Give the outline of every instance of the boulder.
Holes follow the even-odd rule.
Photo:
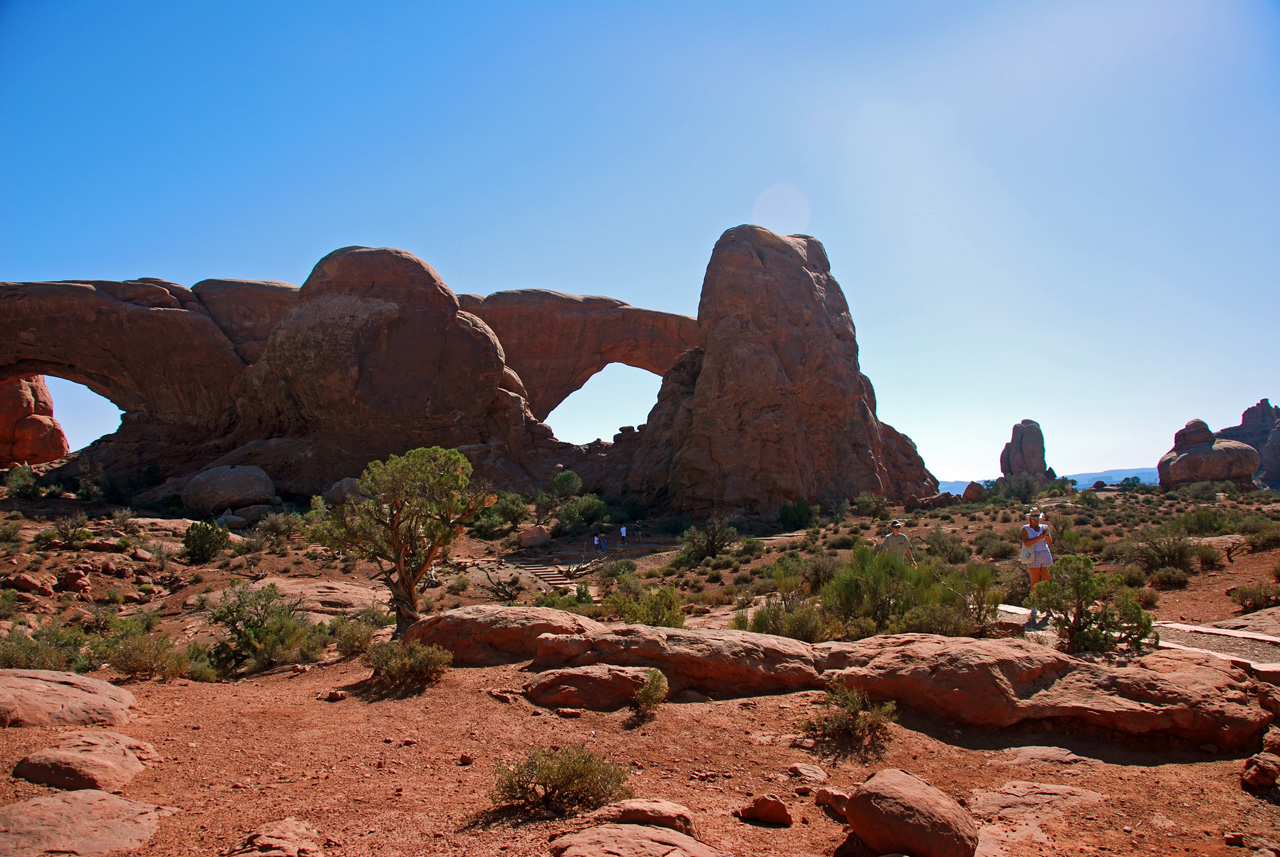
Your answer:
[[[908,512],[919,510],[929,510],[947,508],[964,502],[963,498],[948,492],[943,492],[923,497],[918,497],[912,494],[904,502],[904,510]]]
[[[645,684],[648,669],[640,667],[622,667],[603,664],[589,666],[543,672],[526,684],[523,691],[527,699],[539,706],[551,708],[569,707],[600,711],[613,711],[626,707],[634,701],[636,692]]]
[[[548,846],[553,857],[674,857],[728,857],[723,853],[683,833],[668,828],[634,824],[606,824],[561,836],[551,841]]]
[[[1174,447],[1158,461],[1159,482],[1162,488],[1171,489],[1199,482],[1231,481],[1242,491],[1252,490],[1253,473],[1260,467],[1261,455],[1253,447],[1238,441],[1217,439],[1203,420],[1194,419],[1175,434]]]
[[[82,731],[62,735],[56,746],[38,751],[20,761],[14,770],[14,776],[35,783],[68,790],[93,789],[112,791],[120,789],[144,769],[141,759],[158,760],[159,756],[150,744],[114,732],[104,731]]]
[[[268,585],[274,585],[283,597],[299,601],[302,609],[310,613],[332,615],[347,615],[372,606],[381,607],[386,605],[387,591],[380,585],[371,586],[355,582],[312,580],[276,577],[266,577],[250,585],[257,590]]]
[[[973,857],[977,849],[979,836],[977,826],[970,814],[952,798],[917,777],[898,769],[886,769],[877,773],[857,788],[846,803],[846,817],[853,833],[876,853],[906,852],[916,857]]]
[[[549,543],[551,539],[549,534],[545,527],[539,525],[527,529],[521,532],[518,537],[518,542],[521,548],[536,548],[544,546]]]
[[[1247,787],[1257,789],[1265,789],[1274,786],[1280,775],[1280,755],[1268,752],[1263,752],[1250,757],[1245,761],[1241,775],[1242,784]]]
[[[240,848],[224,853],[229,857],[323,857],[322,834],[311,826],[293,817],[289,817],[279,821],[265,824],[250,834]]]
[[[560,635],[590,633],[604,630],[605,626],[593,620],[563,611],[545,608],[474,605],[428,616],[411,625],[402,638],[405,642],[418,641],[428,645],[439,645],[453,652],[455,666],[488,666],[521,661],[533,657],[538,648],[538,638],[544,634]]]
[[[828,776],[824,770],[820,767],[812,764],[804,763],[797,763],[790,766],[788,773],[790,777],[797,778],[808,783],[821,783],[827,781]]]
[[[233,513],[235,517],[242,519],[249,525],[255,525],[267,516],[276,513],[276,507],[268,504],[256,504],[235,509]]]
[[[692,812],[688,808],[670,801],[654,799],[629,799],[610,804],[592,813],[589,817],[594,823],[635,824],[668,828],[689,836],[697,838]]]
[[[182,501],[187,508],[202,514],[221,513],[229,509],[260,504],[271,505],[276,493],[275,485],[265,471],[258,467],[229,465],[211,468],[198,474],[188,482],[182,492]]]
[[[937,493],[937,484],[910,441],[876,418],[873,387],[860,371],[854,327],[844,295],[832,275],[823,245],[808,236],[783,237],[753,225],[725,231],[714,248],[704,279],[699,309],[697,347],[686,351],[667,372],[627,479],[628,493],[691,514],[735,511],[771,515],[800,496],[812,500],[872,493],[894,499]]]
[[[762,824],[790,827],[793,823],[792,817],[785,803],[775,795],[756,796],[747,804],[740,808],[733,811],[734,815],[744,821],[752,821]]]
[[[69,447],[60,425],[54,418],[52,397],[41,375],[30,375],[0,381],[0,469],[22,464],[35,465],[57,460],[67,455]]]
[[[78,790],[29,800],[0,807],[0,853],[10,857],[45,857],[52,854],[71,854],[88,857],[137,848],[154,836],[160,819],[171,814],[172,810],[130,800],[98,790]]]
[[[1044,438],[1040,425],[1035,420],[1025,419],[1013,427],[1011,441],[1004,446],[1000,456],[1000,466],[1003,477],[1029,476],[1041,483],[1053,478],[1046,462]]]
[[[621,363],[663,375],[683,352],[697,344],[698,321],[687,316],[633,307],[617,299],[529,289],[496,292],[486,296],[458,295],[460,309],[479,317],[495,332],[503,347],[508,367],[522,387],[534,417],[542,421],[567,397],[608,364]]]
[[[814,665],[813,650],[808,644],[787,638],[734,630],[679,629],[641,625],[609,626],[578,633],[548,633],[536,639],[536,656],[531,665],[533,669],[548,669],[605,663],[623,666],[657,668],[666,675],[672,695],[689,688],[717,699],[789,692],[822,687],[822,680]]]
[[[136,699],[131,693],[100,680],[71,673],[40,670],[0,670],[0,727],[31,726],[81,726],[122,725],[129,721],[129,708],[136,707]]]
[[[850,795],[844,791],[825,788],[819,788],[815,795],[815,805],[832,810],[841,820],[845,817],[847,803]]]
[[[985,488],[980,482],[971,481],[965,488],[962,494],[962,502],[969,504],[973,504],[985,502],[987,498],[987,493]]]
[[[354,477],[344,477],[331,485],[329,489],[324,493],[323,498],[324,502],[328,505],[340,505],[346,502],[347,498],[350,494],[358,485],[358,480]]]

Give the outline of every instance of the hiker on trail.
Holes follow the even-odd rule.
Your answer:
[[[627,546],[627,527],[624,525],[620,527],[620,537],[622,546]]]
[[[607,537],[602,533],[599,538],[599,549],[601,553],[607,553]]]
[[[916,560],[911,550],[909,538],[901,532],[902,522],[894,519],[891,523],[891,533],[887,535],[876,551],[877,555],[887,550],[893,556],[899,560],[905,562],[906,557],[910,557],[912,563],[916,565]]]
[[[1048,582],[1050,578],[1050,567],[1053,563],[1053,558],[1049,549],[1052,539],[1049,525],[1045,522],[1043,513],[1036,507],[1031,507],[1027,513],[1027,523],[1020,529],[1023,548],[1023,561],[1027,564],[1032,587],[1041,581]]]
[[[600,539],[599,535],[593,535],[593,550],[599,553],[600,547]]]

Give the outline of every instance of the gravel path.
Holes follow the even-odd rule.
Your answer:
[[[1280,645],[1228,636],[1157,627],[1161,641],[1217,652],[1243,658],[1258,663],[1280,663]]]

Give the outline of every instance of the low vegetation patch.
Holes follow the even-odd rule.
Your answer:
[[[833,682],[828,684],[820,713],[802,724],[804,734],[815,741],[816,747],[821,754],[835,758],[850,756],[864,757],[880,752],[888,738],[889,726],[897,720],[896,704],[892,701],[874,704],[858,689]]]
[[[207,563],[213,559],[223,550],[230,546],[230,535],[226,527],[219,523],[192,522],[185,533],[183,539],[184,554],[189,563],[196,565]]]
[[[1036,584],[1031,595],[1033,606],[1047,614],[1059,630],[1064,650],[1071,653],[1111,651],[1122,645],[1137,651],[1153,637],[1151,617],[1117,575],[1095,573],[1092,560],[1085,557],[1073,556],[1060,559],[1051,567],[1051,580]]]
[[[371,682],[394,688],[420,687],[437,682],[441,679],[452,663],[452,652],[437,645],[427,645],[417,641],[408,642],[386,641],[370,644],[361,657],[361,663],[372,670]]]
[[[646,679],[644,683],[636,692],[632,705],[637,717],[644,721],[650,719],[655,715],[658,708],[667,698],[669,690],[668,682],[664,674],[656,668],[651,668],[646,671]]]
[[[629,773],[626,767],[612,763],[579,744],[559,748],[530,750],[523,761],[512,767],[497,764],[497,776],[491,799],[495,805],[508,806],[525,811],[541,810],[560,815],[593,810],[615,801],[632,797],[634,792],[627,784]]]

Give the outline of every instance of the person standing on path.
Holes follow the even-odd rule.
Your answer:
[[[627,528],[625,524],[620,527],[620,537],[622,546],[627,546]]]
[[[1031,555],[1027,562],[1032,588],[1038,583],[1050,581],[1050,567],[1054,562],[1049,546],[1053,543],[1049,526],[1044,520],[1044,515],[1036,506],[1027,511],[1027,522],[1021,529],[1022,544],[1025,549],[1030,548]]]
[[[599,553],[600,547],[600,539],[599,535],[593,535],[593,550]]]
[[[606,535],[602,534],[599,537],[599,549],[601,553],[607,553],[607,539]]]
[[[877,555],[887,550],[893,556],[904,563],[906,558],[910,557],[912,564],[916,565],[916,560],[911,550],[909,538],[901,532],[902,522],[894,519],[891,523],[891,533],[887,536],[876,551]]]

